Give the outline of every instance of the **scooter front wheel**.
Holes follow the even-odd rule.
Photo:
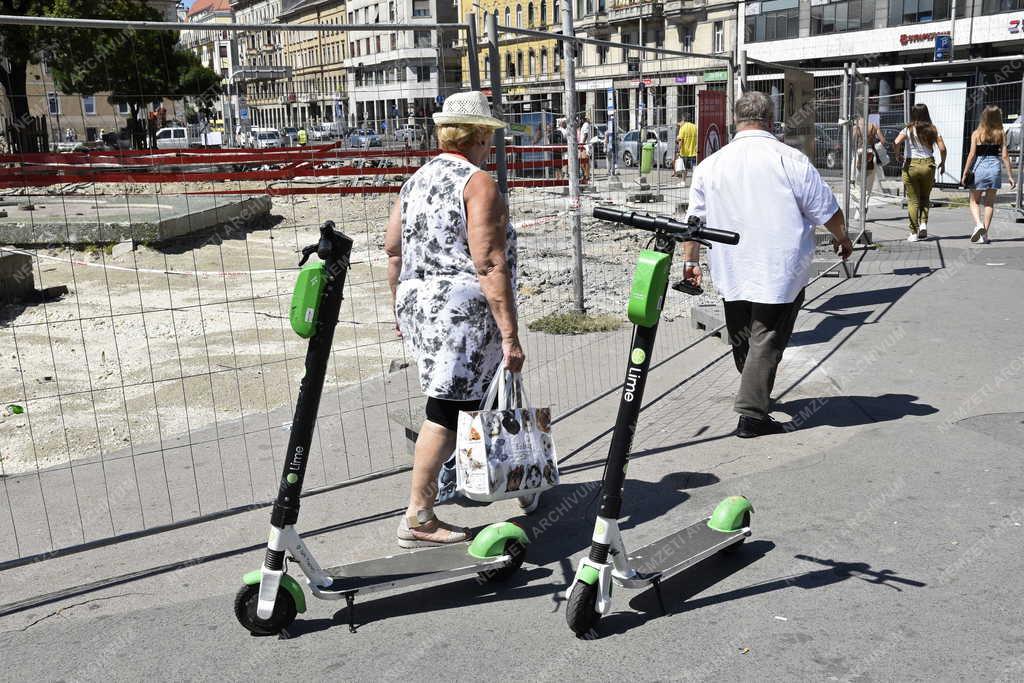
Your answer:
[[[297,614],[297,609],[293,596],[283,587],[279,587],[273,611],[270,618],[265,620],[257,617],[257,608],[260,584],[242,586],[236,595],[234,603],[234,611],[239,623],[254,635],[259,636],[276,635],[289,626],[294,620]]]
[[[573,587],[568,598],[566,612],[566,620],[571,630],[579,637],[583,637],[590,633],[596,626],[601,616],[597,609],[598,586],[578,581]]]

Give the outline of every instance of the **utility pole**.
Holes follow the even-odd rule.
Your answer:
[[[571,2],[565,2],[562,7],[563,59],[563,71],[566,94],[566,142],[568,157],[569,205],[568,210],[571,229],[573,249],[573,279],[575,312],[585,313],[584,299],[581,210],[578,145],[576,122],[576,94],[574,52],[575,43]]]

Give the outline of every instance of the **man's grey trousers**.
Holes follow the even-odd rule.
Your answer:
[[[766,419],[771,411],[771,397],[777,369],[790,338],[798,312],[804,300],[804,293],[802,289],[793,302],[781,304],[765,304],[741,300],[724,302],[726,325],[736,366],[741,375],[740,387],[733,407],[737,413],[757,419]]]

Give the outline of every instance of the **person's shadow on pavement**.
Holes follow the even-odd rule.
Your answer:
[[[910,416],[919,417],[937,413],[938,409],[928,404],[919,402],[919,397],[914,395],[888,393],[877,396],[841,395],[796,399],[776,403],[772,408],[791,416],[788,425],[793,430],[807,429],[820,426],[846,427],[901,419]]]

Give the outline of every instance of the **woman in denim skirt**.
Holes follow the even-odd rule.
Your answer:
[[[970,188],[970,210],[975,222],[970,241],[989,243],[989,231],[993,215],[996,195],[1002,184],[1001,171],[1005,165],[1011,188],[1016,187],[1009,161],[1006,137],[1003,127],[1003,112],[998,106],[989,105],[983,111],[980,123],[971,136],[971,146],[961,184]],[[968,173],[973,171],[974,177],[973,184],[969,183]],[[984,206],[983,211],[980,205],[983,201]]]

